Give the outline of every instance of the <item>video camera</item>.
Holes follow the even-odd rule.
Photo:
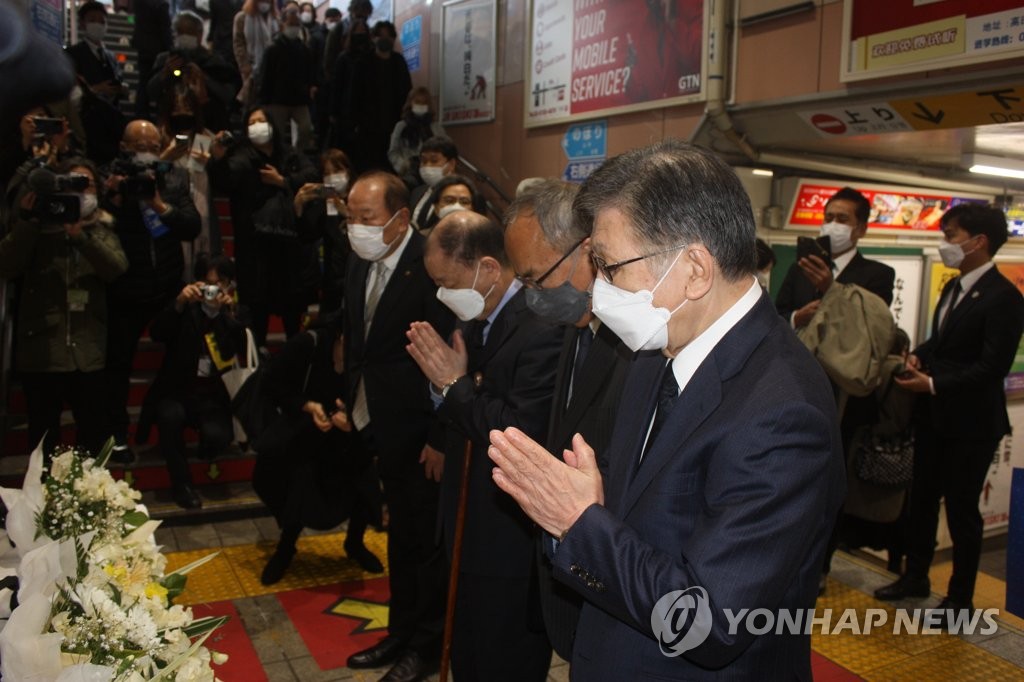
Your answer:
[[[36,195],[35,203],[29,217],[48,223],[75,223],[81,218],[81,202],[80,193],[89,188],[90,180],[87,175],[74,173],[58,174],[45,167],[39,167],[29,173],[26,179],[26,184]]]
[[[133,159],[115,159],[111,166],[111,174],[125,177],[118,186],[116,191],[121,195],[135,197],[142,199],[151,199],[155,196],[157,188],[157,178],[169,169],[169,164],[162,162],[147,164],[137,162]]]

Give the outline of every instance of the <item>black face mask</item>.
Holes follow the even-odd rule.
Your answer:
[[[179,114],[177,115],[172,115],[169,120],[169,126],[171,131],[176,134],[183,134],[191,132],[196,128],[196,117],[191,114]]]
[[[350,45],[353,50],[364,50],[370,48],[370,39],[368,34],[364,33],[354,33],[351,37],[351,41]]]
[[[539,317],[553,325],[574,325],[588,312],[590,305],[590,293],[578,290],[566,281],[558,287],[547,289],[527,289],[525,294],[527,307]]]
[[[377,50],[383,53],[390,53],[394,46],[394,41],[392,38],[383,36],[376,39],[375,43]]]

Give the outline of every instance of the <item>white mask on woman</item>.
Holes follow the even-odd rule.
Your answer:
[[[263,121],[251,123],[248,127],[248,135],[251,142],[258,145],[263,145],[269,143],[272,138],[272,130],[269,122]]]

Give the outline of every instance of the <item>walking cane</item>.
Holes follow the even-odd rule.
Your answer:
[[[439,675],[440,682],[447,682],[450,660],[454,617],[466,513],[469,470],[472,451],[472,441],[467,439],[464,452],[464,458],[460,486],[451,565],[449,578],[442,651]]]

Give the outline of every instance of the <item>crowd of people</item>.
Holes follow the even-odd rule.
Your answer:
[[[106,8],[95,1],[80,6],[83,40],[67,50],[79,83],[65,99],[26,110],[6,144],[0,276],[16,284],[15,367],[27,397],[30,441],[53,450],[65,401],[73,410],[78,444],[94,450],[113,436],[116,462],[134,461],[127,409],[133,360],[145,331],[164,348],[161,367],[143,402],[134,441],[148,442],[154,424],[177,504],[189,509],[202,504],[189,475],[185,428],[197,430],[199,458],[213,458],[236,438],[227,373],[261,357],[260,390],[272,407],[266,427],[249,435],[257,455],[253,485],[281,527],[281,538],[261,577],[272,585],[288,571],[301,530],[348,524],[345,552],[369,572],[385,568],[362,541],[368,525],[387,525],[390,601],[387,637],[348,659],[349,668],[389,667],[385,682],[422,680],[439,662],[448,588],[454,585],[451,660],[456,680],[545,680],[553,649],[585,680],[743,678],[810,677],[810,637],[732,633],[722,609],[809,609],[825,586],[831,555],[839,545],[887,547],[898,580],[875,593],[881,600],[926,596],[940,499],[946,499],[955,566],[942,610],[971,610],[982,534],[977,502],[994,447],[1009,430],[1002,385],[1024,328],[1024,298],[991,264],[1008,233],[1000,210],[968,203],[945,213],[940,256],[961,274],[942,291],[929,339],[913,350],[891,319],[894,270],[859,253],[871,207],[857,191],[843,188],[827,203],[821,237],[787,272],[774,302],[764,287],[775,256],[756,236],[749,198],[733,171],[713,153],[671,140],[613,157],[580,186],[549,178],[523,183],[500,224],[488,216],[473,180],[456,173],[458,151],[437,124],[430,91],[412,87],[390,23],[367,24],[373,6],[360,0],[318,25],[312,5],[251,0],[234,10],[212,1],[207,18],[186,9],[171,18],[165,0],[135,1],[148,43],[164,48],[142,54],[135,120],[116,122],[125,87],[104,42]],[[864,477],[861,442],[868,437],[913,444],[912,474],[895,486]],[[710,616],[686,620],[665,596],[697,589]],[[229,202],[235,257],[226,257],[213,197]],[[267,349],[270,317],[280,317],[288,341],[274,358]],[[683,638],[690,644],[681,657],[663,654]],[[303,324],[313,303],[320,307],[315,325]]]

